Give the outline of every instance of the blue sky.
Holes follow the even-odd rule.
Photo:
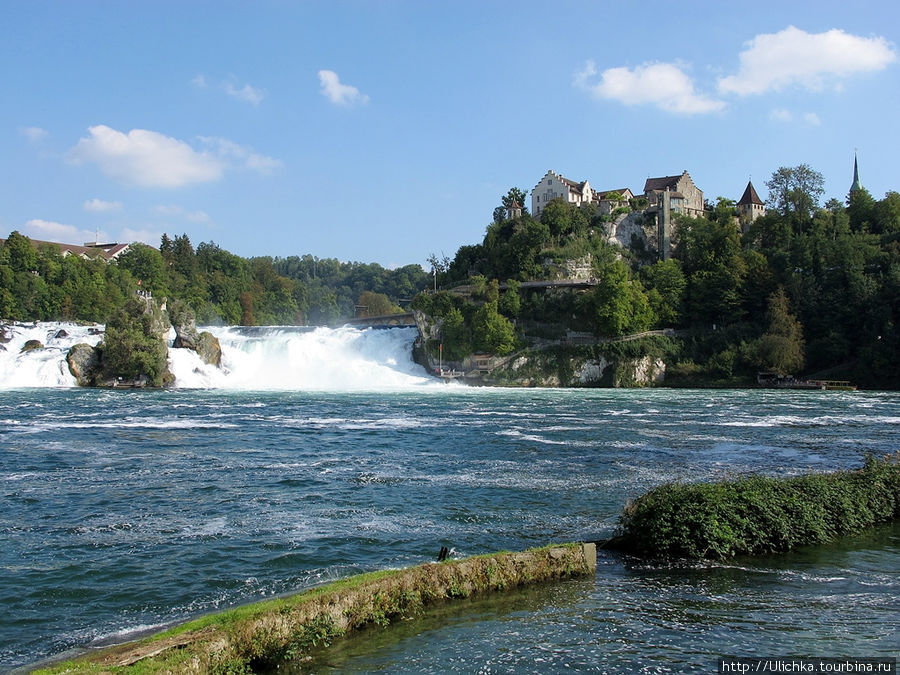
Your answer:
[[[95,239],[158,243],[161,233],[187,234],[194,244],[210,240],[239,255],[312,255],[393,265],[423,262],[430,253],[454,255],[460,245],[480,242],[500,196],[513,186],[530,190],[549,168],[599,189],[627,187],[639,193],[647,177],[689,172],[707,198],[739,198],[749,177],[765,199],[765,182],[778,167],[807,163],[825,176],[827,197],[844,198],[850,185],[854,149],[858,149],[862,183],[877,198],[900,188],[898,114],[900,107],[900,2],[687,2],[439,2],[374,0],[359,2],[34,1],[1,0],[0,57],[4,85],[0,105],[0,237],[15,229],[34,238],[76,243]]]

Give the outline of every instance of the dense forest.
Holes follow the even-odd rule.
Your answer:
[[[156,296],[177,298],[191,306],[200,324],[284,325],[303,324],[325,325],[356,316],[373,316],[393,312],[427,286],[431,277],[418,264],[390,270],[378,265],[316,258],[310,255],[281,258],[261,257],[246,259],[225,251],[210,241],[194,248],[186,235],[162,238],[160,248],[135,243],[114,262],[108,263],[101,257],[86,259],[74,255],[62,256],[57,247],[45,244],[36,249],[28,238],[14,231],[0,247],[0,317],[15,320],[77,320],[105,322],[140,288]]]
[[[832,199],[821,205],[824,181],[819,173],[803,165],[776,170],[769,181],[768,214],[742,229],[734,202],[720,197],[700,218],[675,217],[672,259],[660,260],[647,238],[635,237],[627,248],[608,243],[612,224],[627,215],[628,207],[604,216],[591,205],[576,207],[561,200],[549,203],[537,220],[526,212],[508,219],[510,205],[524,203],[525,191],[514,188],[502,198],[481,244],[462,246],[453,259],[431,259],[439,271],[438,281],[445,289],[466,283],[466,293],[442,292],[417,298],[414,306],[441,320],[444,358],[459,358],[478,351],[506,353],[543,339],[562,339],[568,331],[588,332],[599,337],[613,337],[658,328],[677,328],[679,337],[667,349],[668,379],[729,383],[753,382],[758,371],[848,379],[867,386],[900,387],[900,194],[892,191],[877,201],[864,189],[855,190],[844,202]],[[559,278],[565,261],[590,259],[592,277],[599,283],[587,291],[522,291],[520,281]],[[630,210],[639,218],[651,218],[644,230],[655,231],[655,215],[639,216],[647,205],[633,200]]]
[[[671,259],[660,260],[651,237],[633,236],[629,246],[608,243],[615,224],[628,217],[654,233],[656,220],[641,197],[607,214],[559,200],[548,204],[538,220],[516,206],[525,203],[527,192],[514,188],[502,197],[481,243],[461,246],[454,258],[430,256],[435,277],[417,264],[390,270],[377,265],[306,256],[241,258],[209,242],[194,247],[186,235],[162,238],[159,249],[135,243],[114,262],[63,255],[52,245],[33,246],[29,239],[14,231],[0,246],[0,317],[13,320],[80,320],[105,322],[139,289],[188,303],[200,324],[332,324],[348,318],[398,312],[409,303],[440,322],[444,358],[458,359],[479,351],[502,355],[544,341],[559,341],[573,331],[606,339],[658,328],[678,329],[664,356],[672,379],[739,384],[752,381],[758,371],[852,379],[863,386],[900,387],[900,194],[892,191],[877,201],[864,188],[821,205],[824,181],[821,174],[803,165],[776,170],[768,182],[768,213],[743,229],[732,201],[720,197],[700,218],[675,217]],[[522,281],[566,279],[573,261],[588,265],[594,284],[590,289],[524,289]]]

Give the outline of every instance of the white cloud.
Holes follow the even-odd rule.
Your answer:
[[[81,245],[85,242],[95,240],[98,232],[81,229],[74,226],[41,219],[33,219],[26,222],[23,231],[25,235],[39,240],[52,241],[61,243]],[[100,238],[103,239],[108,235],[100,230]]]
[[[21,128],[21,133],[28,138],[29,141],[36,143],[43,140],[49,136],[49,132],[44,129],[39,127],[32,126],[30,127]]]
[[[740,55],[740,67],[737,74],[719,79],[719,92],[742,95],[757,94],[794,85],[811,90],[820,90],[826,86],[840,87],[840,80],[854,74],[880,70],[896,60],[897,55],[890,44],[882,37],[865,38],[852,35],[838,29],[816,34],[811,34],[792,26],[777,33],[758,35],[747,43]]]
[[[231,160],[236,160],[246,168],[262,174],[269,174],[282,167],[284,163],[280,160],[257,153],[250,148],[236,143],[227,139],[216,137],[199,137],[200,141],[205,144],[224,161]]]
[[[238,88],[232,81],[225,81],[218,85],[214,85],[214,88],[220,90],[229,96],[238,100],[250,103],[255,106],[258,106],[266,95],[266,91],[248,84]],[[190,81],[192,86],[201,89],[206,89],[211,86],[207,81],[203,74],[199,74]]]
[[[265,95],[265,91],[260,89],[255,88],[247,84],[240,88],[236,88],[232,83],[226,82],[223,86],[226,94],[232,97],[242,101],[248,102],[257,107]]]
[[[596,98],[616,101],[629,105],[654,105],[665,111],[689,115],[716,112],[724,109],[726,103],[695,91],[693,81],[678,65],[670,63],[650,63],[630,69],[626,67],[611,68],[599,73],[600,81],[593,81],[598,72],[594,61],[588,61],[583,69],[576,73],[574,80],[576,86],[588,92]]]
[[[238,166],[264,174],[270,173],[284,165],[280,160],[263,155],[227,139],[211,137],[198,137],[203,148],[195,149],[185,142],[153,131],[137,129],[124,133],[103,125],[89,127],[89,136],[82,138],[69,154],[70,160],[76,163],[94,163],[109,177],[125,183],[146,187],[176,188],[198,183],[204,183],[219,180],[227,169]]]
[[[96,198],[84,201],[83,207],[85,211],[100,213],[106,212],[121,211],[123,206],[121,202],[116,201],[110,202]]]
[[[202,210],[190,211],[176,205],[158,205],[155,209],[156,212],[166,217],[177,218],[196,223],[207,223],[211,222],[210,216]]]
[[[196,183],[210,182],[220,179],[226,166],[222,158],[203,152],[198,152],[185,142],[156,132],[142,129],[133,129],[126,134],[104,125],[89,127],[89,136],[82,138],[69,154],[74,163],[95,163],[107,176],[125,183],[146,187],[176,188]]]
[[[781,123],[792,123],[796,120],[811,126],[821,126],[821,120],[817,114],[813,112],[804,113],[799,119],[790,111],[785,109],[778,108],[772,110],[768,117],[772,120]]]
[[[793,115],[790,111],[783,109],[773,109],[770,114],[770,119],[780,122],[788,123],[793,120]]]
[[[347,106],[351,106],[357,104],[366,105],[369,101],[368,95],[362,93],[354,86],[343,84],[340,82],[338,74],[330,70],[319,70],[318,73],[322,94],[336,105]]]

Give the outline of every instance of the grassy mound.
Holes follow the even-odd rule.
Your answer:
[[[163,673],[167,672],[224,673],[268,672],[290,662],[301,663],[312,648],[328,645],[333,638],[366,625],[381,625],[416,616],[435,603],[552,580],[591,574],[596,570],[596,551],[593,544],[567,544],[514,553],[501,553],[417,566],[412,568],[359,575],[296,595],[258,603],[204,617],[148,638],[87,655],[35,672],[46,673]]]
[[[761,554],[784,551],[798,546],[820,544],[900,517],[900,458],[899,454],[879,461],[868,457],[862,469],[788,478],[755,476],[733,481],[691,484],[667,484],[654,489],[626,507],[621,517],[619,534],[610,542],[610,546],[645,556],[723,559],[742,554]]]

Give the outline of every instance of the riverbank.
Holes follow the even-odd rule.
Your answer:
[[[593,574],[596,569],[596,549],[594,544],[575,543],[549,546],[516,553],[498,553],[355,576],[295,595],[248,605],[191,621],[140,641],[113,647],[34,671],[40,673],[117,672],[126,670],[144,673],[167,672],[189,672],[238,673],[274,669],[289,663],[302,663],[312,649],[328,645],[336,637],[368,625],[383,625],[420,615],[427,607],[459,598],[491,593],[549,581]]]

